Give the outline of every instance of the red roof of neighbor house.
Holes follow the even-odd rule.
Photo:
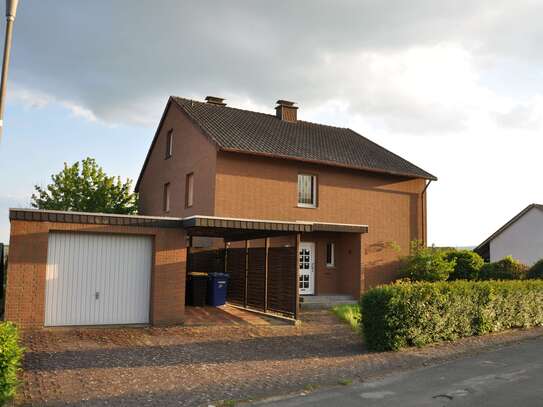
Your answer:
[[[433,180],[438,180],[435,176],[350,129],[318,124],[300,120],[293,122],[282,120],[275,115],[223,106],[173,96],[169,99],[180,107],[216,146],[220,150],[283,158],[396,175]],[[146,163],[145,162],[136,186],[137,191]]]

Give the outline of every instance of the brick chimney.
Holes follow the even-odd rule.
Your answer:
[[[276,111],[276,116],[280,119],[284,121],[291,122],[297,122],[297,111],[298,107],[294,106],[295,102],[288,101],[284,100],[277,100],[277,106],[275,107]]]
[[[206,100],[207,103],[219,106],[226,106],[226,103],[224,103],[224,98],[217,97],[213,96],[206,96],[205,100]]]

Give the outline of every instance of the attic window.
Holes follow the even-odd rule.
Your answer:
[[[165,157],[166,159],[172,157],[173,153],[173,129],[172,129],[167,133],[166,144],[166,148]]]

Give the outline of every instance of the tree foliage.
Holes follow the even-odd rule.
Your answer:
[[[537,262],[529,269],[528,274],[528,278],[533,279],[543,279],[543,259],[542,259]]]
[[[446,260],[455,260],[455,266],[454,271],[449,275],[449,280],[465,279],[466,280],[477,280],[478,278],[479,272],[485,262],[482,257],[473,251],[469,250],[449,250],[446,255]]]
[[[446,259],[446,252],[434,248],[425,246],[420,242],[414,240],[411,244],[411,250],[410,255],[403,259],[401,269],[401,273],[402,277],[407,278],[413,281],[445,281],[453,271],[456,263],[454,259],[450,260]]]
[[[480,270],[479,275],[479,280],[519,280],[527,277],[528,270],[528,266],[515,259],[511,256],[507,256],[504,258],[496,262],[489,263],[485,263]]]
[[[117,176],[107,176],[101,167],[97,164],[95,159],[89,157],[70,166],[65,163],[63,170],[51,177],[53,182],[45,187],[35,186],[35,192],[31,198],[31,206],[40,209],[91,212],[130,214],[137,212],[137,194],[132,191],[132,182],[129,178],[124,182]]]

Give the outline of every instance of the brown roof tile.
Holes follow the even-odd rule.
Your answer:
[[[342,128],[302,121],[292,122],[282,121],[274,115],[205,103],[177,97],[171,97],[188,115],[216,144],[221,150],[282,157],[286,158],[317,162],[326,164],[435,180],[436,177],[348,128]]]

